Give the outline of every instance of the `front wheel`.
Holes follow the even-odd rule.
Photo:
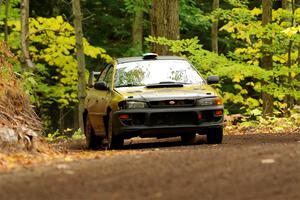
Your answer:
[[[210,144],[221,144],[223,139],[223,128],[211,128],[208,130],[207,137],[207,143]]]
[[[108,128],[107,138],[108,142],[108,149],[120,149],[124,144],[124,139],[119,136],[115,136],[113,133],[113,126],[112,113],[111,111],[109,115]]]

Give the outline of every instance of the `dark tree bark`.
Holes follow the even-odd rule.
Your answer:
[[[143,12],[144,0],[137,0],[138,7],[135,11],[134,15],[134,19],[132,27],[132,40],[134,49],[139,53],[142,53],[143,49],[143,20],[144,14]]]
[[[297,61],[299,67],[300,65],[300,43],[297,44],[298,48],[298,56]],[[295,0],[295,7],[296,9],[300,8],[300,0]],[[300,75],[299,73],[296,77],[297,81],[299,81],[300,83]],[[296,102],[297,105],[300,105],[300,100],[299,98]],[[296,90],[299,91],[300,91],[300,87],[296,87]]]
[[[266,26],[271,23],[272,23],[272,0],[262,0],[262,26]],[[273,101],[273,96],[267,92],[263,91],[262,93],[263,107],[263,116],[265,117],[274,115],[273,114],[273,105],[274,99]],[[273,62],[272,53],[267,51],[268,50],[263,50],[263,54],[262,58],[261,67],[267,70],[271,70],[273,67]],[[263,39],[263,44],[266,46],[270,46],[272,43],[272,39]],[[263,83],[264,86],[267,83]]]
[[[21,3],[21,53],[22,51],[21,61],[23,68],[26,70],[35,68],[35,66],[31,59],[30,60],[29,45],[29,0],[22,0]]]
[[[2,1],[3,0],[0,0],[0,15],[1,13]]]
[[[74,18],[74,22],[76,39],[76,49],[77,59],[78,65],[77,63],[78,73],[78,101],[79,99],[78,107],[78,111],[79,115],[78,116],[78,120],[79,126],[82,132],[84,131],[83,113],[84,111],[84,103],[86,95],[86,89],[85,68],[85,60],[84,49],[83,40],[82,19],[82,15],[80,5],[80,0],[73,0],[72,2],[72,6]]]
[[[295,27],[295,25],[296,25],[294,16],[295,12],[295,0],[282,0],[282,8],[286,10],[289,10],[293,15],[291,18],[288,18],[285,20],[291,22],[291,27]],[[294,104],[294,98],[290,95],[286,95],[284,99],[284,100],[287,105],[287,109],[286,107],[285,113],[288,117],[289,113],[290,115],[289,110],[291,108],[293,108]],[[287,67],[290,68],[291,68],[293,64],[292,57],[293,40],[290,39],[288,47],[288,54]],[[291,84],[292,84],[292,79],[291,74],[290,72],[288,76],[286,79],[287,82]],[[291,85],[290,84],[290,88],[291,92],[293,90],[293,86]]]
[[[151,35],[155,37],[166,37],[164,38],[176,40],[180,38],[179,25],[179,1],[177,0],[153,0],[152,3],[152,7],[150,16],[151,18]],[[167,47],[155,44],[153,44],[152,49],[155,52],[161,55],[165,55],[170,54]]]
[[[212,24],[211,37],[211,41],[212,51],[216,53],[218,53],[218,28],[219,22],[218,18],[215,18],[214,16]],[[219,8],[219,0],[213,0],[213,7],[212,5],[213,11]]]
[[[299,67],[300,65],[300,44],[298,44],[298,52],[297,61]]]
[[[4,39],[7,43],[8,39],[8,24],[9,12],[9,8],[10,0],[6,0],[5,9],[5,14],[4,29]]]

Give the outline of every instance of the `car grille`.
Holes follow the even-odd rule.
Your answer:
[[[123,125],[128,126],[166,126],[187,125],[197,125],[204,122],[218,122],[222,120],[222,116],[214,116],[214,112],[213,110],[210,110],[206,111],[200,111],[202,117],[203,118],[199,119],[198,112],[193,111],[183,112],[165,112],[143,113],[130,113],[128,119],[122,119],[120,120]]]
[[[190,125],[197,124],[197,114],[194,112],[185,112],[175,113],[169,112],[171,113],[152,113],[150,116],[150,124],[151,126],[164,125]]]
[[[162,101],[151,101],[150,100],[149,105],[151,108],[155,108],[172,107],[191,107],[195,105],[195,100],[166,100]]]

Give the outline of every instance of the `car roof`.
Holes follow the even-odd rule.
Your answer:
[[[132,62],[142,61],[155,60],[185,60],[187,59],[177,56],[157,56],[156,58],[152,59],[145,59],[141,56],[139,57],[132,57],[120,58],[116,59],[118,64]]]

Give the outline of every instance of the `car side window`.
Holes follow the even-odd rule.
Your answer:
[[[110,68],[110,65],[107,65],[101,72],[100,76],[98,77],[97,82],[100,81],[104,81],[105,76],[106,78],[107,73]]]
[[[106,82],[108,87],[111,87],[112,83],[113,68],[113,65],[110,65],[108,70],[107,71],[105,76],[103,80],[104,81]]]

